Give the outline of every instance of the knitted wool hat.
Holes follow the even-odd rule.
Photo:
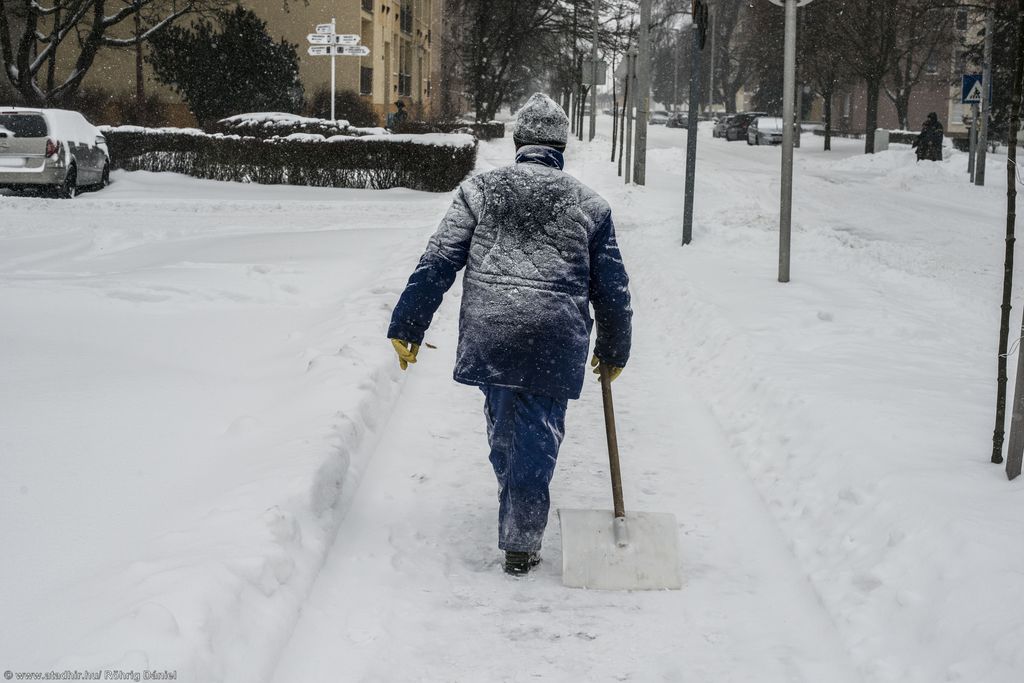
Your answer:
[[[563,147],[566,143],[568,134],[569,120],[563,109],[551,98],[541,93],[534,93],[517,114],[517,118],[513,133],[513,137],[516,143],[521,145],[536,144]]]

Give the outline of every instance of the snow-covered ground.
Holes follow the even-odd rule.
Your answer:
[[[917,164],[906,147],[865,158],[857,141],[837,140],[830,154],[809,134],[798,152],[792,283],[776,283],[779,150],[716,140],[701,131],[694,242],[680,248],[685,131],[652,127],[647,188],[623,187],[608,159],[608,119],[595,145],[571,143],[566,168],[609,198],[634,290],[636,337],[633,361],[615,385],[627,507],[674,513],[679,521],[683,591],[629,594],[571,590],[559,585],[559,528],[551,522],[539,571],[522,580],[503,575],[495,545],[496,506],[478,390],[451,383],[459,283],[440,311],[416,366],[402,374],[383,335],[390,308],[449,199],[446,195],[238,185],[143,173],[117,174],[110,189],[69,202],[0,196],[0,545],[0,670],[172,670],[185,681],[747,681],[1011,683],[1024,671],[1024,487],[989,462],[1001,272],[1005,173],[992,157],[986,189],[967,184],[963,154],[939,164]],[[610,508],[597,384],[572,404],[553,492],[555,506]],[[480,170],[509,161],[511,140],[481,144]]]

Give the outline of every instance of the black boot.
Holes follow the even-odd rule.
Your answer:
[[[504,571],[509,574],[519,576],[527,574],[531,569],[539,564],[541,560],[538,554],[534,552],[516,551],[506,551],[505,556]]]

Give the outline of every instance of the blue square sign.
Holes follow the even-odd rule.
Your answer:
[[[961,104],[981,104],[983,96],[982,74],[964,74],[962,77],[962,89]]]

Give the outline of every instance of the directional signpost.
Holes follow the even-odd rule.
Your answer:
[[[336,20],[332,18],[331,23],[317,24],[314,33],[307,35],[307,40],[310,44],[306,53],[311,56],[331,56],[331,120],[335,120],[335,56],[349,56],[364,57],[369,56],[370,50],[365,46],[360,45],[361,39],[359,35],[353,34],[336,34]]]

